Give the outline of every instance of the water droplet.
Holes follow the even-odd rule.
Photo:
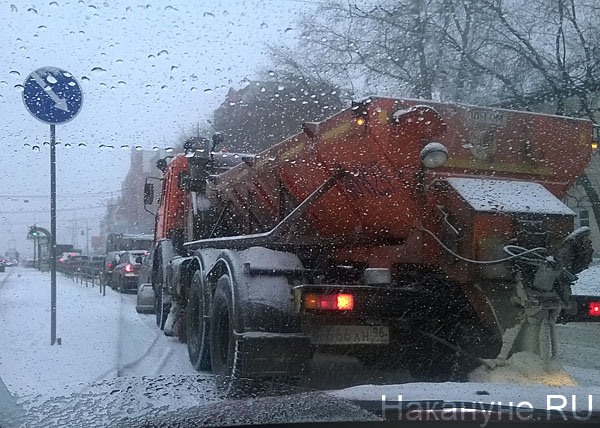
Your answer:
[[[159,149],[159,147],[155,146],[153,147],[152,148],[153,151],[158,151]]]
[[[168,88],[168,87],[166,84],[161,86],[161,90],[164,90]]]
[[[277,89],[280,91],[284,90],[285,87],[282,85],[278,85]]]
[[[129,145],[125,144],[121,145],[120,148],[124,150],[129,149]]]
[[[170,153],[171,153],[175,150],[173,148],[169,147],[168,146],[165,150],[165,152]]]
[[[65,143],[64,146],[66,148],[70,148],[73,146],[69,143]]]
[[[266,90],[266,88],[265,87],[261,87],[260,90],[260,92],[265,92]]]
[[[137,145],[134,147],[136,148],[134,149],[139,151],[143,149],[143,147],[139,145]]]
[[[287,33],[293,30],[293,28],[289,27],[288,27],[283,31],[286,33]]]
[[[49,5],[54,7],[58,7],[58,3],[59,2],[53,1],[49,3]]]
[[[86,143],[82,142],[78,144],[78,147],[83,148],[87,148],[87,147]]]
[[[157,54],[157,56],[168,55],[168,51],[163,49],[164,50],[159,51]]]
[[[93,67],[91,71],[94,72],[103,72],[107,71],[103,68],[98,66],[97,67]]]
[[[32,146],[28,143],[24,143],[23,147],[26,148],[28,148]]]
[[[33,147],[32,145],[32,150],[35,151],[39,152],[40,151],[40,147],[38,145],[34,145]]]
[[[211,93],[212,91],[212,89],[211,88],[207,88],[202,92],[207,93]]]
[[[45,25],[40,25],[39,24],[38,29],[43,30],[47,28],[47,26]]]
[[[15,86],[14,84],[14,89],[18,91],[18,92],[22,92],[24,90],[24,86],[21,84],[16,84]]]
[[[191,90],[193,92],[197,91],[197,87],[191,87],[190,91]]]
[[[122,63],[125,62],[121,59],[118,59],[114,62],[118,63]]]
[[[46,76],[46,80],[49,84],[53,85],[57,83],[57,79],[51,74],[49,74]]]
[[[83,81],[90,81],[89,77],[85,76],[82,76],[81,79]]]
[[[126,82],[121,80],[122,81],[118,81],[118,85],[122,86],[126,86]]]
[[[36,9],[31,7],[26,10],[29,12],[31,12],[36,14],[38,13]]]
[[[260,26],[261,29],[265,29],[268,28],[268,25],[264,22],[262,22]]]
[[[104,150],[113,150],[114,148],[114,146],[110,145],[100,144],[99,147],[99,149]]]
[[[169,10],[178,11],[178,9],[170,5],[169,5],[165,7],[165,10]]]
[[[77,84],[73,81],[69,81],[71,82],[68,82],[68,86],[75,87],[76,85]]]
[[[155,56],[151,54],[149,56],[148,54],[148,59],[152,60],[155,59]]]
[[[20,76],[20,72],[16,71],[17,70],[12,70],[11,72],[10,70],[10,75],[12,75],[18,77]]]
[[[268,70],[268,75],[272,77],[275,76],[275,72],[271,70],[269,72]]]
[[[209,12],[204,12],[203,17],[208,17],[213,18],[216,16],[213,13]]]

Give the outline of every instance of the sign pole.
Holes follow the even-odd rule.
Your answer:
[[[26,109],[37,119],[42,122],[50,125],[50,153],[51,229],[49,238],[50,254],[51,286],[51,346],[56,344],[61,345],[61,338],[56,338],[56,308],[57,304],[56,291],[56,159],[55,125],[67,123],[75,117],[81,109],[83,97],[81,87],[72,74],[60,68],[46,66],[35,70],[25,79],[22,95]],[[38,248],[38,259],[40,259],[41,253]]]
[[[56,344],[56,159],[55,136],[55,125],[51,123],[50,128],[50,182],[51,204],[50,210],[51,218],[50,247],[51,283],[51,345]]]

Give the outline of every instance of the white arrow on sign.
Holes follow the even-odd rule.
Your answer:
[[[50,86],[46,84],[45,80],[36,72],[31,75],[38,84],[50,97],[55,104],[55,108],[68,112],[69,110],[65,99],[60,98],[57,94],[53,92]]]

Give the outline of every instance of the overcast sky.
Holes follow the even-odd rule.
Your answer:
[[[83,109],[73,121],[57,127],[57,141],[61,142],[57,149],[58,242],[68,243],[88,224],[92,234],[97,233],[98,222],[104,213],[102,206],[111,195],[118,196],[121,182],[127,171],[131,147],[166,148],[176,143],[184,132],[191,132],[197,123],[205,123],[214,108],[222,102],[229,87],[243,88],[245,79],[255,78],[258,69],[268,67],[266,43],[294,44],[300,34],[295,29],[300,14],[314,7],[316,3],[301,0],[131,1],[46,0],[34,2],[0,1],[0,64],[4,65],[0,78],[0,139],[3,149],[0,177],[0,253],[5,252],[12,239],[20,252],[32,254],[32,243],[25,240],[27,226],[34,223],[49,228],[49,149],[47,145],[49,126],[39,122],[27,113],[22,102],[21,85],[29,73],[42,66],[56,66],[69,71],[79,80],[84,92]],[[84,237],[78,237],[78,246],[85,246]]]

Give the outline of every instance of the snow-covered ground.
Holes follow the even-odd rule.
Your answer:
[[[98,287],[86,287],[58,274],[57,334],[63,340],[61,345],[50,346],[50,293],[49,274],[30,269],[14,268],[0,275],[0,414],[3,394],[10,393],[21,402],[39,402],[47,398],[88,392],[89,385],[99,381],[120,379],[165,376],[191,375],[208,379],[211,375],[197,373],[189,363],[186,346],[174,338],[165,337],[155,326],[154,315],[137,314],[135,310],[135,294],[123,295],[108,289],[103,297]],[[579,388],[600,388],[600,323],[574,323],[558,327],[560,360]],[[405,384],[411,380],[405,371],[389,372],[367,371],[350,358],[326,356],[309,370],[309,379],[303,386],[320,389],[339,389],[362,384]],[[600,264],[583,273],[575,287],[575,293],[600,295]],[[520,369],[528,370],[526,363]]]
[[[62,344],[50,346],[50,275],[31,269],[14,268],[7,271],[0,280],[0,379],[14,396],[38,394],[48,397],[83,391],[87,385],[97,380],[129,375],[148,375],[196,373],[188,360],[186,347],[176,339],[166,337],[155,327],[154,316],[137,314],[135,310],[135,295],[119,294],[107,288],[105,297],[100,293],[98,288],[76,283],[57,273],[57,337],[62,338]]]

